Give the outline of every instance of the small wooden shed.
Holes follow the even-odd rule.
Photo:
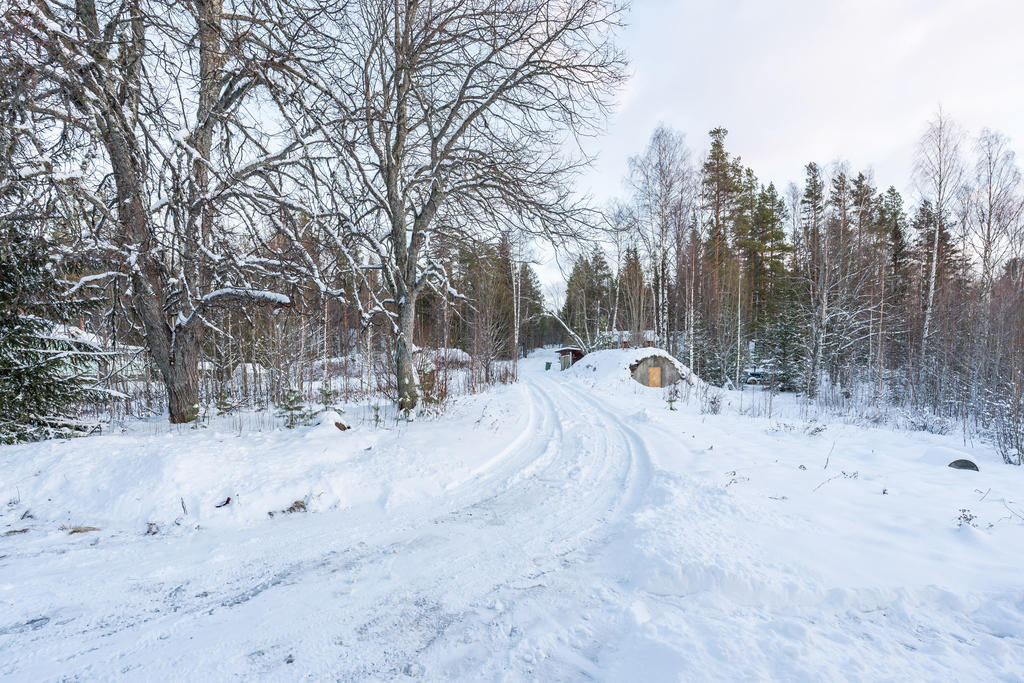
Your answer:
[[[556,352],[560,361],[560,369],[564,370],[570,367],[584,357],[585,352],[577,347],[564,347],[556,350]]]

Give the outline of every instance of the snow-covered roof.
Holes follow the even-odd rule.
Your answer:
[[[107,340],[102,338],[94,333],[86,331],[74,325],[62,324],[54,324],[46,336],[50,339],[57,341],[64,341],[91,346],[96,350],[102,350],[109,351],[114,349],[113,345]],[[116,351],[125,353],[138,351],[142,347],[122,344],[118,344]]]
[[[633,341],[633,332],[629,330],[616,330],[598,333],[598,337],[601,339],[609,338],[617,342],[622,341],[629,342]],[[645,342],[651,342],[656,341],[657,337],[654,330],[641,330],[638,335],[639,339]]]
[[[685,381],[696,387],[701,381],[690,369],[672,356],[665,350],[653,347],[641,348],[616,349],[597,351],[588,354],[566,371],[571,375],[588,378],[601,383],[622,382],[631,382],[631,368],[645,359],[655,356],[663,358],[674,366]]]

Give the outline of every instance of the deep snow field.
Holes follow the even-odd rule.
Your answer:
[[[668,409],[664,392],[628,380],[625,351],[593,353],[567,372],[542,370],[550,352],[522,361],[520,383],[457,400],[442,417],[375,427],[357,407],[309,428],[254,430],[229,417],[200,429],[174,429],[158,421],[132,423],[121,433],[0,448],[0,678],[16,680],[94,679],[175,680],[405,679],[436,680],[1020,680],[1024,673],[1024,470],[1002,464],[992,449],[961,437],[801,420],[781,396],[775,419],[739,415],[739,393],[725,392],[721,415],[704,414],[697,389]],[[965,456],[979,464],[980,472],[953,470],[946,463]],[[355,427],[342,433],[332,424],[339,419]]]

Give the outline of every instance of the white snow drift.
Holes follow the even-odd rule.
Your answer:
[[[593,355],[568,372],[543,372],[543,357],[524,362],[522,383],[459,401],[443,419],[374,426],[365,414],[328,415],[317,427],[256,432],[229,421],[198,431],[137,422],[123,434],[0,448],[0,571],[0,676],[25,680],[132,678],[145,680],[286,679],[564,680],[841,679],[1015,679],[1024,668],[1024,472],[1001,464],[990,449],[955,437],[743,416],[727,404],[721,416],[702,415],[696,398],[669,411],[662,392],[627,381],[599,382],[607,356]],[[980,472],[951,470],[946,463],[964,456],[980,464]],[[343,433],[332,424],[341,418],[355,427]],[[74,526],[99,529],[68,535]]]

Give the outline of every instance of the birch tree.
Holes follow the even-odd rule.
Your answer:
[[[629,179],[637,209],[637,233],[651,271],[651,286],[654,294],[653,311],[655,334],[660,345],[667,345],[669,337],[669,264],[674,264],[673,249],[676,235],[689,213],[689,202],[692,198],[693,175],[689,151],[685,144],[683,135],[664,126],[657,126],[645,150],[641,155],[632,157],[629,162]]]
[[[989,305],[995,278],[1001,264],[1011,250],[1009,238],[1024,212],[1024,200],[1021,196],[1021,174],[1006,136],[986,128],[981,131],[975,143],[974,189],[969,202],[969,224],[973,238],[972,245],[978,262],[985,301]]]
[[[936,217],[931,249],[930,267],[927,276],[927,293],[925,297],[921,343],[921,358],[924,363],[927,356],[928,341],[931,331],[939,257],[940,237],[946,228],[945,221],[962,188],[965,171],[961,154],[962,132],[940,107],[919,141],[914,171],[915,179],[924,198],[930,200],[934,206]]]

